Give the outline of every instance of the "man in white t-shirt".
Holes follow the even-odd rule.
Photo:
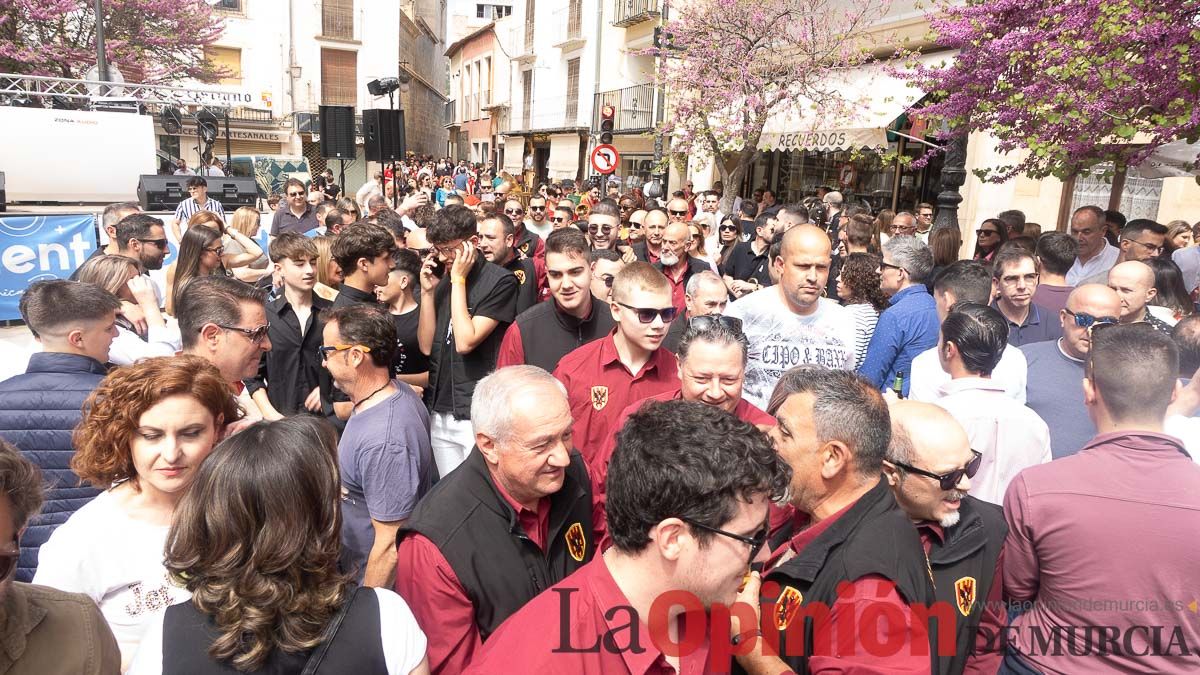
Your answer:
[[[1102,277],[1117,263],[1121,250],[1109,244],[1105,238],[1106,226],[1104,211],[1095,206],[1084,206],[1074,212],[1071,219],[1070,232],[1078,243],[1077,259],[1066,275],[1067,285],[1076,286],[1081,285],[1088,279],[1098,275]]]
[[[991,275],[987,266],[978,261],[963,260],[955,262],[945,268],[934,281],[934,297],[940,322],[944,321],[951,308],[958,302],[970,302],[987,305],[990,299],[991,287]],[[914,358],[911,365],[909,399],[926,402],[934,402],[940,397],[939,388],[950,382],[951,377],[942,367],[939,361],[937,346],[923,352]],[[1015,348],[1005,348],[992,375],[993,383],[1002,387],[1007,396],[1024,405],[1028,366],[1023,352]]]
[[[803,364],[815,364],[838,369],[853,369],[855,354],[855,331],[853,316],[838,303],[820,296],[827,282],[831,261],[831,243],[824,231],[811,225],[799,225],[787,231],[783,238],[779,255],[771,263],[779,276],[778,284],[748,294],[729,306],[727,315],[741,319],[750,344],[743,397],[764,410],[777,381],[790,368]]]

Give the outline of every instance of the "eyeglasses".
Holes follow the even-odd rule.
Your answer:
[[[668,210],[668,213],[673,216],[687,216],[687,210],[680,211],[672,210]]]
[[[632,231],[639,231],[643,229],[643,223],[631,222],[629,224],[629,229]]]
[[[980,229],[976,231],[977,236],[981,237],[989,235],[998,235],[998,231],[993,229]]]
[[[896,264],[887,263],[881,260],[879,264],[880,269],[894,269],[900,271],[904,270],[903,266],[894,265]]]
[[[615,276],[611,274],[601,274],[600,277],[604,283],[607,288],[611,289],[615,280]]]
[[[432,245],[432,248],[440,254],[444,256],[449,257],[454,251],[459,250],[462,245],[462,241],[459,241],[452,244],[440,245]]]
[[[1090,314],[1081,312],[1073,312],[1072,310],[1064,308],[1065,312],[1074,318],[1074,322],[1077,327],[1085,329],[1091,329],[1095,327],[1114,324],[1118,323],[1118,318],[1109,316],[1107,317],[1096,317]]]
[[[715,325],[724,327],[732,331],[738,332],[742,331],[743,323],[741,319],[734,317],[725,316],[720,314],[714,314],[710,315],[704,315],[694,316],[689,319],[687,324],[688,328],[698,331],[707,331]]]
[[[345,351],[352,349],[358,349],[365,353],[369,353],[371,348],[361,345],[332,345],[330,346],[321,346],[317,347],[317,352],[322,363],[326,362],[330,353]]]
[[[1128,242],[1135,243],[1147,249],[1151,254],[1158,255],[1162,253],[1164,247],[1161,245],[1149,244],[1133,239],[1123,239]]]
[[[613,226],[609,225],[605,225],[601,226],[597,224],[588,224],[588,232],[591,234],[596,234],[598,231],[606,235],[611,233]]]
[[[155,247],[162,249],[167,247],[168,241],[165,237],[160,239],[139,239],[139,241],[144,244],[157,246]]]
[[[235,326],[220,324],[215,324],[219,327],[226,330],[237,332],[242,334],[254,344],[260,344],[267,335],[271,324],[269,322],[254,328],[244,328],[239,326]]]
[[[691,518],[680,516],[680,520],[693,527],[730,538],[750,546],[748,562],[752,563],[766,543],[769,536],[769,522],[764,522],[761,528],[749,537],[733,533],[700,523]]]
[[[620,306],[635,312],[640,323],[647,324],[652,323],[656,317],[661,317],[664,324],[670,324],[679,312],[674,306],[660,309],[648,308],[638,308],[619,302],[615,302]]]
[[[519,216],[524,215],[524,211],[521,209],[505,209],[504,214],[512,216]]]
[[[206,247],[204,250],[215,254],[219,256],[223,254],[224,250],[223,246],[219,246],[214,248],[210,248]]]
[[[935,479],[939,482],[939,487],[945,491],[953,490],[965,475],[969,478],[973,478],[977,473],[981,464],[982,454],[972,449],[973,456],[966,466],[948,473],[939,475],[901,462],[891,461],[893,465],[913,473]]]
[[[292,197],[304,197],[306,193],[302,192],[289,192],[288,191],[287,196]]]
[[[1036,285],[1039,278],[1039,274],[1035,273],[1020,275],[1010,275],[1001,277],[1000,282],[1006,286],[1015,286],[1022,281],[1028,285]]]

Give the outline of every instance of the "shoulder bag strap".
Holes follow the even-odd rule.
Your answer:
[[[301,675],[314,675],[320,666],[331,644],[335,638],[341,625],[354,601],[357,594],[361,587],[355,587],[347,599],[334,617],[327,629],[327,634],[311,655],[307,661]]]

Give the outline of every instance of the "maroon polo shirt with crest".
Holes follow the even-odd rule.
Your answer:
[[[619,360],[613,332],[606,337],[578,348],[563,357],[553,375],[566,387],[574,422],[574,443],[591,469],[594,461],[616,429],[616,424],[626,407],[645,398],[673,390],[679,386],[676,356],[662,346],[655,350],[638,373],[633,373]]]

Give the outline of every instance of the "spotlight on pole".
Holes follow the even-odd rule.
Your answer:
[[[400,85],[398,78],[394,77],[385,77],[370,81],[367,85],[369,93],[373,96],[381,96],[389,94],[399,89]]]
[[[171,106],[165,106],[160,110],[159,117],[160,125],[167,134],[172,135],[178,135],[182,129],[182,114],[178,108]]]

